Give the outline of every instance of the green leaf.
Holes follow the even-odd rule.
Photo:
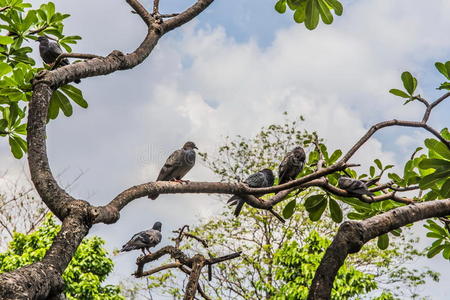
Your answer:
[[[318,4],[319,12],[323,22],[326,24],[331,24],[333,21],[333,17],[331,13],[329,8],[325,2],[324,1],[326,0],[317,0]]]
[[[275,5],[275,9],[277,12],[281,14],[285,13],[286,9],[286,0],[279,0]]]
[[[390,92],[388,93],[394,94],[392,95],[398,96],[403,98],[407,98],[408,99],[412,97],[403,91],[398,89],[392,89],[388,91]]]
[[[430,247],[427,254],[428,259],[429,258],[431,258],[435,256],[436,255],[445,248],[445,245],[436,245],[438,246]]]
[[[443,128],[440,132],[440,133],[444,138],[445,139],[450,140],[450,130],[449,132],[448,128]]]
[[[306,12],[305,25],[307,29],[312,30],[316,28],[318,24],[319,20],[319,11],[317,1],[319,0],[309,0],[309,1],[306,6]]]
[[[436,62],[435,65],[436,69],[443,75],[448,79],[450,79],[449,77],[449,73],[450,74],[446,68],[444,63],[438,62]]]
[[[334,10],[336,15],[341,16],[343,13],[343,7],[341,3],[339,1],[335,0],[326,0],[326,1]]]
[[[388,248],[389,244],[389,239],[388,234],[384,234],[380,236],[379,236],[377,241],[377,245],[379,249],[384,250]]]
[[[63,112],[65,114],[64,115],[68,117],[72,115],[73,111],[73,109],[67,97],[62,93],[58,91],[54,91],[54,92],[52,96],[52,100],[54,99]]]
[[[6,63],[2,62],[0,62],[0,77],[13,71],[12,70],[12,69],[10,65]]]
[[[379,159],[375,159],[374,162],[379,169],[382,170],[383,168],[382,169],[382,164],[380,160]]]
[[[432,150],[442,157],[446,159],[450,160],[450,149],[447,148],[446,145],[441,142],[434,139],[426,139],[425,141],[425,145],[431,150]]]
[[[19,143],[11,136],[10,135],[9,139],[8,139],[11,150],[11,151],[13,155],[16,159],[19,159],[23,157],[23,154],[22,149]]]
[[[329,159],[329,163],[331,163],[331,164],[337,161],[342,155],[342,151],[339,149],[338,149],[334,151]]]
[[[450,161],[441,159],[433,158],[431,159],[424,159],[420,161],[419,166],[419,167],[423,169],[427,169],[434,168],[432,169],[446,168],[450,168]]]
[[[408,72],[403,72],[401,76],[402,81],[405,88],[409,94],[410,95],[412,96],[416,88],[417,84],[417,80]]]
[[[87,108],[88,107],[88,103],[84,98],[81,90],[71,85],[65,85],[60,88],[60,89],[76,103],[83,108]]]
[[[322,215],[324,211],[327,206],[327,198],[323,197],[321,202],[316,206],[313,208],[309,210],[309,217],[311,221],[318,221]]]
[[[321,194],[316,194],[318,195],[314,195],[307,198],[304,203],[305,209],[308,211],[320,205],[325,198],[325,196]]]
[[[338,223],[342,222],[343,216],[342,210],[338,203],[333,199],[331,197],[329,200],[329,205],[330,213],[332,220]]]
[[[14,40],[12,37],[8,36],[0,36],[0,44],[2,45],[6,45],[11,44],[15,41]]]
[[[443,185],[442,185],[440,193],[443,198],[450,198],[450,178],[448,179],[447,179]]]
[[[287,219],[291,217],[294,213],[296,205],[296,201],[295,199],[291,201],[284,207],[284,208],[282,212],[284,218]]]
[[[443,257],[448,260],[449,258],[450,260],[450,244],[447,244],[445,247],[444,251],[443,252]]]
[[[306,6],[307,2],[305,1],[303,2],[301,2],[301,3],[296,9],[294,13],[293,17],[295,21],[295,22],[299,23],[303,23],[305,21],[306,17]]]
[[[446,169],[448,170],[443,170],[437,171],[420,179],[419,183],[419,187],[423,190],[433,187],[435,184],[444,179],[445,179],[450,176],[450,169]]]

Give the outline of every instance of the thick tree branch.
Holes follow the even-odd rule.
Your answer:
[[[101,56],[90,54],[72,53],[63,53],[59,55],[53,64],[52,68],[50,69],[53,70],[57,68],[57,67],[64,58],[75,58],[86,59],[101,58]]]
[[[81,204],[72,206],[74,212],[65,218],[60,231],[55,238],[52,245],[46,254],[43,260],[7,273],[3,273],[0,277],[0,299],[8,300],[9,299],[45,299],[50,296],[59,294],[63,291],[64,284],[61,277],[65,269],[70,262],[78,246],[89,230],[90,226],[90,222],[81,217],[87,213],[80,210],[87,210],[86,202]]]
[[[348,221],[343,223],[340,227],[332,243],[327,250],[317,270],[309,291],[308,299],[313,300],[321,300],[330,299],[331,295],[331,291],[335,276],[349,254],[358,252],[364,244],[374,238],[406,225],[432,217],[442,217],[450,214],[450,199],[444,200],[437,200],[400,207],[362,221]]]

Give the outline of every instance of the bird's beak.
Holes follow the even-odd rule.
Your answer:
[[[197,150],[199,149],[195,146],[194,145],[194,149],[198,149]]]

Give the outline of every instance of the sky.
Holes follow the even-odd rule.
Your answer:
[[[348,150],[374,123],[392,118],[418,120],[424,109],[418,104],[402,105],[402,100],[387,93],[392,88],[401,88],[400,73],[407,70],[419,79],[419,94],[431,100],[439,96],[435,88],[443,79],[433,66],[436,61],[450,60],[450,40],[445,37],[450,27],[450,2],[445,0],[374,0],[344,1],[344,15],[329,26],[321,24],[315,31],[309,31],[301,24],[294,23],[290,12],[281,15],[273,10],[274,0],[217,0],[203,14],[190,23],[164,36],[148,59],[134,69],[96,78],[83,79],[79,85],[89,103],[89,109],[75,108],[72,118],[60,117],[48,125],[48,151],[50,164],[55,173],[64,172],[60,179],[62,183],[68,183],[79,174],[84,173],[71,190],[73,195],[97,205],[106,204],[116,195],[130,186],[154,180],[166,157],[188,140],[194,141],[202,152],[214,153],[227,136],[241,135],[251,137],[264,125],[285,121],[282,112],[287,111],[292,119],[302,114],[305,118],[305,129],[318,131],[330,147]],[[145,26],[124,1],[99,0],[55,1],[57,9],[72,16],[65,22],[65,34],[83,36],[82,40],[73,47],[74,52],[106,55],[116,49],[129,53],[140,44],[146,32]],[[163,223],[164,245],[173,230],[185,224],[196,224],[198,219],[214,216],[223,206],[215,197],[208,195],[161,195],[156,202],[138,198],[122,210],[120,220],[114,225],[95,225],[90,234],[104,237],[108,249],[119,248],[134,233],[149,227],[157,220]],[[378,133],[357,154],[351,161],[363,165],[362,170],[366,170],[374,157],[400,166],[428,134],[417,129],[390,128]],[[441,283],[428,285],[423,292],[435,299],[445,299],[450,291],[447,260],[436,258],[417,262],[417,266],[427,265],[442,273]],[[26,164],[25,159],[18,161],[11,157],[7,143],[0,141],[0,175],[8,169],[8,176],[16,176]],[[128,253],[113,257],[117,268],[109,280],[113,283],[126,277],[133,272],[135,254]],[[432,113],[430,124],[440,129],[449,126],[450,101]],[[212,181],[218,179],[199,161],[186,178],[191,180]],[[193,1],[161,0],[161,11],[165,13],[179,12]],[[422,229],[415,226],[425,245],[427,240]],[[32,0],[34,6],[45,1]],[[142,3],[150,8],[150,0]]]

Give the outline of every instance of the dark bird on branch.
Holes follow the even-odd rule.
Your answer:
[[[280,164],[278,173],[279,177],[279,184],[283,184],[290,181],[295,179],[302,170],[306,159],[306,155],[304,149],[301,147],[295,147],[292,151],[288,152]]]
[[[360,180],[354,179],[349,177],[341,176],[338,181],[338,184],[339,188],[343,189],[352,194],[357,195],[364,195],[373,196],[374,194],[368,190],[367,184]]]
[[[193,142],[187,141],[181,149],[174,151],[169,157],[162,168],[156,181],[170,181],[183,182],[181,179],[191,170],[195,163],[196,154],[194,149],[198,149]],[[157,198],[159,194],[150,194],[148,197],[153,200]]]
[[[265,169],[253,174],[246,178],[243,183],[244,183],[250,187],[255,188],[271,187],[274,183],[274,176],[272,170],[268,169]],[[236,208],[234,214],[237,217],[240,213],[245,202],[239,195],[235,195],[226,202],[231,206],[236,205]],[[258,197],[262,195],[254,195]]]
[[[162,238],[161,229],[162,224],[159,222],[155,222],[152,229],[142,231],[134,235],[126,244],[122,246],[121,252],[129,251],[134,250],[141,249],[145,256],[146,252],[143,250],[147,250],[150,255],[149,248],[154,247],[160,243]]]
[[[50,39],[44,36],[39,36],[37,40],[39,43],[39,49],[40,55],[43,60],[45,63],[50,65],[54,63],[58,57],[58,56],[62,54],[63,52],[61,48],[57,42]],[[69,65],[69,60],[66,58],[60,61],[58,66],[57,67]],[[77,83],[80,83],[80,79],[78,79],[73,82]]]

